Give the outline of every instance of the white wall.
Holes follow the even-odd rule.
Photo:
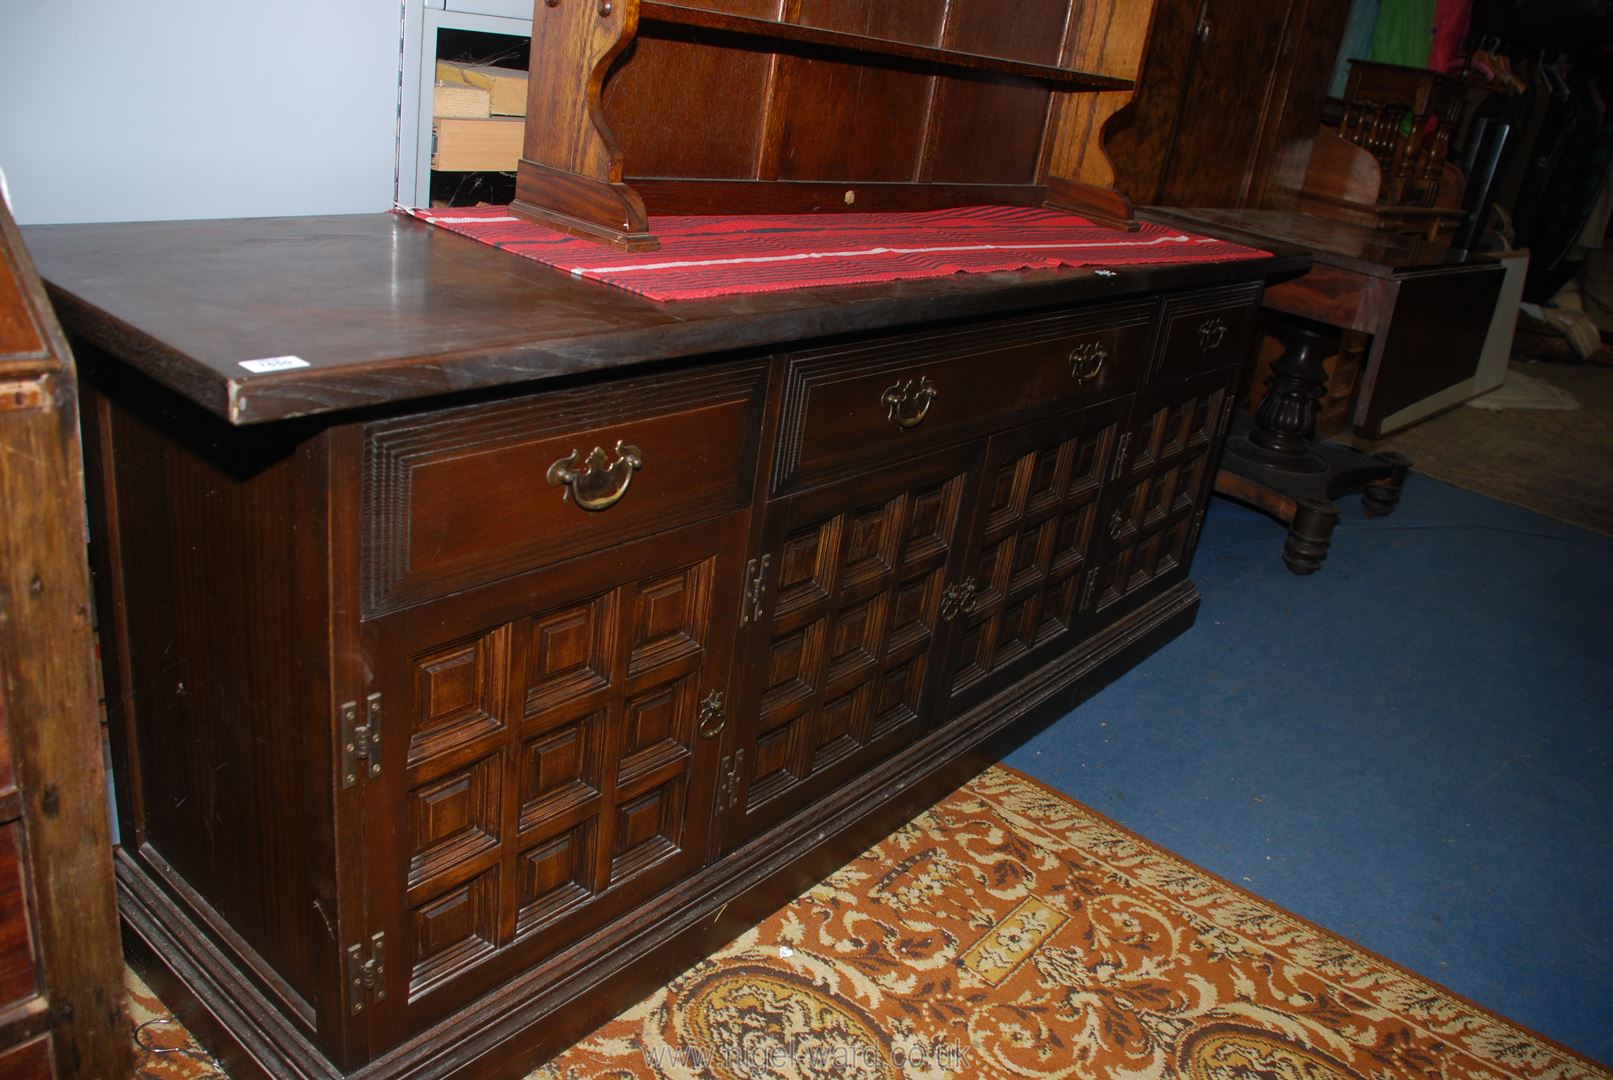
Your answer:
[[[401,0],[0,0],[0,157],[19,222],[34,223],[369,212],[389,209],[393,199]]]

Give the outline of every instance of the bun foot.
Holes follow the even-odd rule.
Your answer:
[[[1296,575],[1307,575],[1319,570],[1327,556],[1332,534],[1340,516],[1340,508],[1330,500],[1303,497],[1298,502],[1285,543],[1283,557],[1286,566]]]
[[[1393,468],[1388,478],[1367,485],[1363,490],[1363,509],[1368,517],[1387,517],[1398,507],[1406,478],[1411,468],[1411,462],[1402,455],[1392,451],[1386,451],[1373,455],[1377,460]]]

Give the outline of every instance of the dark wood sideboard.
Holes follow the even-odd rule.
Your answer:
[[[1231,264],[983,275],[661,305],[577,280],[394,214],[344,218],[39,227],[27,236],[80,357],[122,836],[116,871],[128,946],[161,992],[239,1077],[504,1075],[564,1046],[885,833],[1038,723],[1057,715],[1191,624],[1200,601],[1187,575],[1241,368],[1252,352],[1264,279],[1308,265],[1295,253]],[[310,366],[254,376],[239,362],[289,354]]]

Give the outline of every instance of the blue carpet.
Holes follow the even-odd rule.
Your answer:
[[[1281,564],[1282,527],[1233,503],[1213,500],[1193,574],[1204,598],[1197,625],[1144,664],[1010,754],[1006,761],[1217,874],[1595,1059],[1613,1060],[1613,540],[1413,474],[1397,514],[1368,520],[1350,498],[1325,568],[1307,579],[1291,575]]]

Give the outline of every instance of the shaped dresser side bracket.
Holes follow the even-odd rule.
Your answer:
[[[639,0],[541,0],[535,3],[527,113],[522,158],[518,167],[513,213],[561,231],[602,241],[630,251],[656,250],[660,244],[648,230],[647,214],[640,195],[623,182],[623,154],[605,119],[601,98],[607,70],[632,42],[638,30]]]
[[[1042,163],[1046,195],[1044,205],[1076,212],[1098,224],[1133,232],[1139,228],[1130,198],[1116,189],[1116,175],[1106,149],[1119,115],[1134,101],[1134,88],[1056,96],[1051,107]],[[1090,0],[1073,8],[1063,48],[1063,61],[1071,67],[1130,80],[1138,79],[1143,67],[1157,5],[1126,0]]]

